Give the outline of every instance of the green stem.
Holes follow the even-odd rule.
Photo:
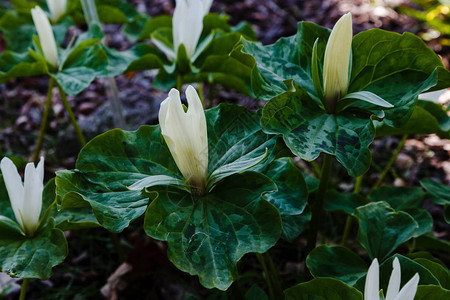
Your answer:
[[[275,295],[276,295],[277,299],[283,299],[284,295],[280,280],[278,275],[278,271],[276,268],[270,255],[267,251],[263,255],[269,270]]]
[[[28,284],[28,280],[29,280],[28,278],[24,278],[21,286],[21,290],[19,300],[25,300]]]
[[[120,244],[120,239],[118,234],[116,233],[111,233],[111,238],[118,254],[118,255],[120,262],[124,262],[126,259],[125,253],[123,249],[121,242]]]
[[[316,161],[311,161],[311,164],[313,168],[314,172],[317,177],[320,177],[321,176],[321,172],[320,167],[317,163]]]
[[[204,97],[203,86],[201,82],[198,83],[198,89],[197,87],[199,97],[201,101],[203,108],[204,109],[206,109],[205,104]]]
[[[255,253],[257,258],[263,269],[264,274],[268,288],[270,299],[274,300],[276,299],[275,297],[274,290],[272,285],[271,276],[263,256],[259,253]]]
[[[343,235],[341,242],[341,246],[345,247],[347,242],[350,230],[352,225],[353,217],[350,215],[349,215],[346,220],[346,222]],[[363,175],[357,177],[353,193],[357,195],[358,194],[360,193],[362,183]]]
[[[399,143],[394,153],[391,157],[386,166],[380,175],[377,181],[374,185],[371,190],[373,190],[379,187],[385,177],[396,160],[401,151],[405,144],[408,136],[406,133],[405,135],[403,135],[402,139]]]
[[[181,93],[182,91],[183,83],[183,79],[181,74],[178,74],[177,79],[176,85],[176,89]]]
[[[208,90],[208,108],[212,108],[214,103],[214,97],[215,87],[214,83],[211,82],[209,85]]]
[[[55,81],[51,76],[49,82],[47,94],[44,111],[41,123],[38,139],[35,150],[33,155],[33,159],[34,163],[38,163],[39,159],[40,152],[42,148],[43,141],[46,128],[47,124],[48,117],[51,106],[53,92],[53,88]]]
[[[60,96],[64,106],[68,114],[73,127],[75,131],[79,141],[82,147],[86,144],[85,139],[82,133],[74,114],[70,106],[70,104],[65,93],[62,88],[59,84],[57,84]]]
[[[315,198],[312,209],[312,214],[308,236],[307,242],[307,246],[306,251],[308,253],[315,248],[317,240],[318,229],[321,215],[324,203],[325,197],[328,187],[329,180],[332,172],[333,156],[324,153],[324,161],[323,159],[321,174],[319,187],[316,193]]]

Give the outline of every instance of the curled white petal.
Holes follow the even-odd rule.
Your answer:
[[[61,18],[61,17],[66,11],[67,4],[67,0],[47,0],[47,5],[50,11],[52,20],[56,22],[57,21]]]
[[[186,113],[182,106],[179,91],[175,89],[171,90],[167,99],[162,102],[159,113],[159,120],[162,134],[175,161],[180,171],[188,182],[196,189],[203,191],[206,185],[206,181],[208,162],[208,146],[206,120],[202,105],[199,96],[193,87],[189,86],[186,91],[186,96],[188,103],[188,109]]]
[[[32,17],[40,40],[41,46],[45,58],[52,66],[57,66],[58,62],[58,53],[56,44],[52,28],[48,19],[44,11],[38,6],[37,6],[31,10]]]
[[[42,200],[44,168],[44,158],[42,157],[37,167],[35,167],[33,163],[28,163],[25,168],[24,185],[17,170],[17,169],[11,160],[7,158],[3,158],[0,164],[5,183],[14,213],[17,220],[26,234],[32,236],[36,229],[39,223],[39,219],[42,208]]]
[[[336,101],[347,93],[349,77],[349,70],[351,47],[353,33],[352,32],[352,17],[351,13],[344,14],[335,25],[332,31],[327,43],[324,57],[323,78],[325,99]]]
[[[420,278],[419,274],[417,272],[403,287],[394,300],[409,300],[414,299],[417,289]]]
[[[394,300],[397,295],[398,294],[400,289],[401,275],[401,270],[399,261],[397,257],[393,260],[393,271],[392,271],[387,290],[386,299],[387,300]]]
[[[186,53],[189,58],[193,56],[203,28],[203,18],[205,14],[205,11],[202,0],[177,0],[172,22],[173,32],[173,41],[175,53],[177,53],[180,45],[183,44],[186,49]]]
[[[364,293],[364,300],[379,300],[379,267],[378,260],[375,258],[372,262],[371,266],[369,268],[366,278]]]

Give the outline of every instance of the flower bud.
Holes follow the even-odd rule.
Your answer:
[[[393,270],[391,274],[387,290],[386,300],[407,300],[414,299],[417,289],[418,284],[420,277],[417,273],[405,284],[400,291],[401,274],[401,270],[400,265],[398,258],[394,258],[393,263]],[[368,271],[366,278],[364,293],[364,300],[380,300],[379,291],[379,267],[377,259],[374,259]]]
[[[159,113],[159,120],[162,134],[175,161],[178,168],[195,193],[203,194],[205,189],[208,165],[208,144],[206,118],[201,101],[195,89],[190,85],[186,91],[186,96],[188,104],[188,108],[185,113],[181,101],[179,91],[175,89],[171,90],[167,99],[162,102]]]
[[[47,5],[49,9],[51,14],[51,18],[53,22],[57,22],[66,11],[67,4],[67,0],[47,0]]]
[[[22,180],[15,165],[9,158],[6,157],[1,160],[0,166],[15,217],[25,233],[28,237],[32,237],[39,224],[39,219],[42,207],[42,199],[44,172],[44,159],[42,156],[36,168],[33,163],[28,163],[25,169],[24,184],[22,184]]]
[[[31,10],[33,20],[40,40],[41,46],[45,59],[52,65],[56,67],[58,63],[58,53],[56,44],[52,28],[46,15],[44,11],[38,6],[37,6]]]
[[[177,56],[178,49],[181,44],[185,46],[187,55],[190,59],[195,52],[199,39],[203,29],[203,19],[206,13],[203,2],[208,2],[204,0],[177,0],[172,22],[173,32],[173,42],[175,53]]]
[[[328,40],[326,47],[324,58],[323,74],[324,92],[325,99],[327,103],[327,110],[334,110],[334,106],[335,102],[345,95],[347,91],[349,80],[349,69],[352,38],[352,17],[351,13],[344,14],[335,25]]]

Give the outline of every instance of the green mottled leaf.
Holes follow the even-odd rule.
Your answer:
[[[399,261],[401,269],[401,288],[417,273],[419,274],[420,278],[419,284],[422,285],[430,284],[439,285],[439,282],[435,276],[427,269],[420,264],[408,258],[398,254],[396,254],[380,264],[379,273],[379,287],[386,293],[389,281],[393,268],[393,260],[397,257]],[[361,291],[363,291],[366,278],[366,275],[362,278],[354,285]]]
[[[306,208],[308,197],[308,191],[306,183],[301,172],[292,162],[290,158],[281,158],[272,162],[264,173],[275,182],[278,188],[277,192],[267,194],[263,197],[274,205],[280,213],[282,220],[282,237],[290,242],[301,234],[309,222],[311,217],[309,210]]]
[[[334,248],[326,245],[322,245],[314,249],[307,257],[306,262],[308,268],[314,277],[329,277],[340,280],[351,286],[353,286],[358,280],[366,275],[368,266],[358,255],[344,247],[335,246]]]
[[[381,262],[402,243],[407,241],[414,236],[415,232],[419,227],[416,221],[408,214],[401,211],[397,212],[390,207],[388,203],[384,202],[378,202],[374,203],[370,203],[355,210],[355,214],[358,219],[359,223],[358,239],[361,244],[367,251],[371,259],[378,258]]]
[[[308,95],[306,91],[297,86],[295,92],[286,92],[275,97],[264,106],[261,122],[264,131],[270,134],[283,134],[283,138],[286,144],[295,155],[307,160],[315,160],[322,152],[336,156],[337,160],[345,167],[351,176],[358,176],[366,172],[370,165],[371,155],[368,147],[374,139],[375,129],[369,117],[349,112],[343,112],[338,115],[324,113]]]
[[[426,195],[422,189],[417,187],[403,187],[387,186],[383,186],[374,190],[369,193],[368,198],[373,202],[384,201],[390,204],[390,206],[396,210],[402,210],[408,208],[418,208],[422,207]]]
[[[101,225],[111,231],[119,232],[128,226],[130,222],[143,214],[149,202],[148,195],[142,195],[140,191],[133,191],[128,188],[143,179],[156,175],[165,175],[177,179],[183,179],[161,135],[159,126],[142,126],[137,131],[129,132],[116,129],[107,132],[93,139],[81,150],[76,165],[76,170],[70,171],[58,171],[56,180],[57,194],[60,200],[62,209],[91,206],[96,218]],[[267,148],[269,153],[267,158],[260,164],[264,166],[274,159],[276,137],[267,135],[262,132],[259,125],[260,115],[237,106],[222,104],[216,108],[206,111],[209,149],[209,163],[208,172],[209,176],[217,169],[238,164],[264,155]],[[242,172],[243,168],[239,168],[228,174]]]
[[[413,134],[430,134],[434,133],[443,138],[450,138],[450,118],[448,115],[446,110],[439,104],[424,100],[418,100],[413,112],[411,116],[405,124],[397,128],[389,126],[382,122],[376,122],[376,132],[377,136]]]
[[[362,196],[358,194],[350,193],[352,194],[346,194],[340,193],[335,190],[329,190],[326,195],[325,198],[324,208],[329,211],[334,211],[341,210],[350,215],[353,215],[355,209],[366,204],[367,204],[367,200]]]
[[[439,205],[446,205],[450,204],[450,187],[447,186],[430,179],[427,178],[422,180],[421,179],[420,183],[425,190],[431,195],[431,200],[435,203]]]
[[[198,198],[192,197],[190,193],[171,187],[156,189],[152,190],[158,193],[159,197],[152,201],[146,212],[144,228],[147,234],[155,239],[168,241],[168,258],[180,269],[193,275],[198,275],[202,284],[208,288],[215,287],[225,291],[237,277],[236,263],[244,254],[252,252],[263,253],[275,244],[281,232],[281,220],[277,209],[261,197],[262,194],[276,190],[276,186],[270,179],[259,173],[253,172],[240,173],[228,177],[219,183],[206,195]]]
[[[347,285],[343,282],[335,279],[329,278],[317,278],[307,282],[298,284],[290,288],[285,290],[286,300],[308,300],[312,299],[316,300],[326,300],[330,299],[337,300],[362,300],[363,296],[361,292],[354,288]]]
[[[423,209],[413,208],[409,208],[401,210],[407,213],[417,222],[418,226],[415,231],[413,237],[418,237],[429,232],[431,232],[433,224],[433,219],[429,212]]]
[[[450,290],[445,289],[439,286],[433,285],[419,285],[414,299],[417,300],[439,300],[446,299],[450,297]]]
[[[27,278],[31,278],[48,279],[51,275],[51,269],[62,262],[68,254],[67,242],[62,231],[55,228],[54,220],[51,217],[44,226],[36,232],[33,238],[27,238],[16,228],[8,227],[4,217],[0,217],[0,269],[12,276]]]
[[[415,240],[416,242],[416,249],[438,250],[439,251],[450,252],[450,242],[442,239],[437,238],[432,234],[434,233],[429,233],[419,237]]]
[[[441,286],[446,289],[450,289],[450,274],[448,270],[446,268],[439,264],[430,260],[422,258],[417,258],[413,261],[423,266],[427,269],[438,279]]]

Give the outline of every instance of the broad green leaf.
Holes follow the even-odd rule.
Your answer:
[[[431,232],[433,224],[433,219],[429,212],[423,209],[413,208],[409,208],[401,210],[407,213],[417,222],[418,226],[414,232],[413,237],[418,237],[429,232]]]
[[[262,300],[269,300],[269,298],[267,295],[258,285],[255,284],[250,287],[250,288],[245,294],[245,299],[248,300],[257,300],[255,299]]]
[[[81,150],[76,165],[76,170],[70,171],[58,171],[56,180],[57,192],[62,208],[92,207],[95,217],[102,226],[114,232],[119,232],[128,226],[130,222],[143,214],[149,202],[148,195],[142,195],[140,191],[132,191],[127,188],[143,179],[156,175],[165,175],[177,179],[183,179],[161,135],[159,126],[141,126],[137,131],[129,132],[116,129],[107,132],[93,139]],[[262,168],[275,158],[275,152],[276,137],[267,135],[262,132],[259,123],[260,114],[232,105],[222,104],[217,107],[206,111],[209,149],[209,159],[208,176],[217,169],[246,162],[264,155],[268,149],[268,156],[261,164]],[[242,171],[246,168],[236,168],[234,174]]]
[[[362,196],[358,194],[351,193],[347,194],[340,193],[335,190],[329,190],[326,195],[325,198],[324,208],[329,211],[334,211],[341,210],[350,215],[353,215],[355,209],[366,204],[367,204],[367,200]]]
[[[416,221],[407,213],[393,210],[387,202],[377,202],[375,203],[370,203],[355,210],[355,215],[358,219],[359,223],[358,239],[361,244],[367,251],[371,259],[378,258],[381,262],[402,243],[407,241],[414,236],[415,231],[420,227]]]
[[[55,228],[54,220],[50,218],[45,226],[38,230],[32,238],[26,238],[19,230],[8,227],[3,217],[0,217],[0,269],[12,276],[27,278],[31,278],[48,279],[51,275],[52,268],[62,262],[68,254],[67,242],[62,231]]]
[[[450,204],[450,187],[435,181],[428,178],[421,180],[420,183],[425,190],[431,195],[431,200],[435,203],[439,205],[446,205]]]
[[[427,269],[438,279],[441,286],[446,289],[450,289],[450,274],[448,270],[446,268],[439,264],[430,260],[422,258],[417,258],[413,261],[423,266]]]
[[[337,300],[363,300],[363,294],[355,288],[349,286],[343,282],[335,279],[329,278],[317,278],[307,282],[298,284],[292,287],[285,290],[286,300],[326,300],[330,299]]]
[[[346,112],[336,115],[324,113],[308,95],[306,91],[297,86],[295,92],[286,92],[277,96],[267,103],[263,109],[261,124],[265,132],[271,134],[283,134],[283,138],[286,144],[294,154],[308,161],[314,160],[323,152],[334,156],[347,170],[351,176],[358,176],[366,172],[370,165],[371,159],[371,154],[368,148],[374,138],[375,131],[372,122],[367,116]]]
[[[415,240],[416,242],[416,249],[420,249],[435,250],[446,252],[450,252],[450,242],[442,239],[437,238],[432,234],[434,233],[429,233],[419,237]]]
[[[422,207],[426,195],[422,189],[417,187],[403,187],[387,186],[383,186],[374,190],[369,193],[368,198],[373,202],[384,201],[390,204],[391,207],[396,210],[402,210],[408,208],[418,208]]]
[[[266,194],[264,198],[275,206],[280,213],[282,220],[282,235],[281,237],[289,241],[293,240],[301,234],[309,222],[311,216],[309,211],[306,207],[308,198],[308,191],[306,183],[301,172],[292,162],[290,158],[283,158],[273,161],[263,173],[274,181],[278,188],[278,191]]]
[[[146,14],[141,14],[136,16],[132,21],[124,26],[122,30],[131,42],[142,41],[150,38],[151,34],[158,29],[166,27],[170,28],[172,25],[172,17],[163,15],[150,18]]]
[[[450,138],[450,118],[448,115],[446,110],[440,105],[430,101],[422,100],[418,100],[413,112],[411,116],[407,122],[398,128],[391,127],[382,122],[376,122],[376,132],[377,136],[413,134],[429,134],[434,133],[443,138]]]
[[[450,296],[450,290],[442,288],[442,287],[434,285],[419,285],[415,296],[414,300],[439,300],[448,299]]]
[[[180,269],[193,275],[198,275],[202,284],[208,288],[215,287],[225,291],[237,277],[236,263],[244,254],[252,252],[263,253],[275,244],[281,232],[281,221],[280,216],[276,208],[260,196],[265,193],[276,190],[276,186],[270,179],[259,173],[253,172],[247,172],[227,177],[216,185],[206,196],[194,199],[190,193],[175,188],[169,187],[151,190],[158,193],[158,197],[150,203],[145,216],[144,227],[147,234],[156,239],[168,242],[168,255],[170,260]]]
[[[353,252],[344,247],[337,246],[333,247],[322,245],[311,251],[306,260],[306,264],[309,270],[314,277],[329,277],[340,280],[351,286],[353,286],[358,280],[366,275],[368,267],[367,266],[363,259]]]
[[[21,77],[26,77],[40,75],[47,73],[47,66],[45,62],[39,61],[35,61],[28,52],[24,53],[16,53],[6,50],[0,56],[0,84],[4,83],[10,80]]]
[[[401,288],[417,273],[419,274],[420,278],[419,285],[423,285],[430,284],[439,285],[439,282],[435,276],[426,268],[420,264],[408,258],[398,254],[396,254],[380,264],[379,273],[379,287],[386,293],[389,281],[393,268],[393,260],[397,257],[399,261],[401,269]],[[355,285],[359,290],[363,291],[366,278],[365,276],[359,280]]]

